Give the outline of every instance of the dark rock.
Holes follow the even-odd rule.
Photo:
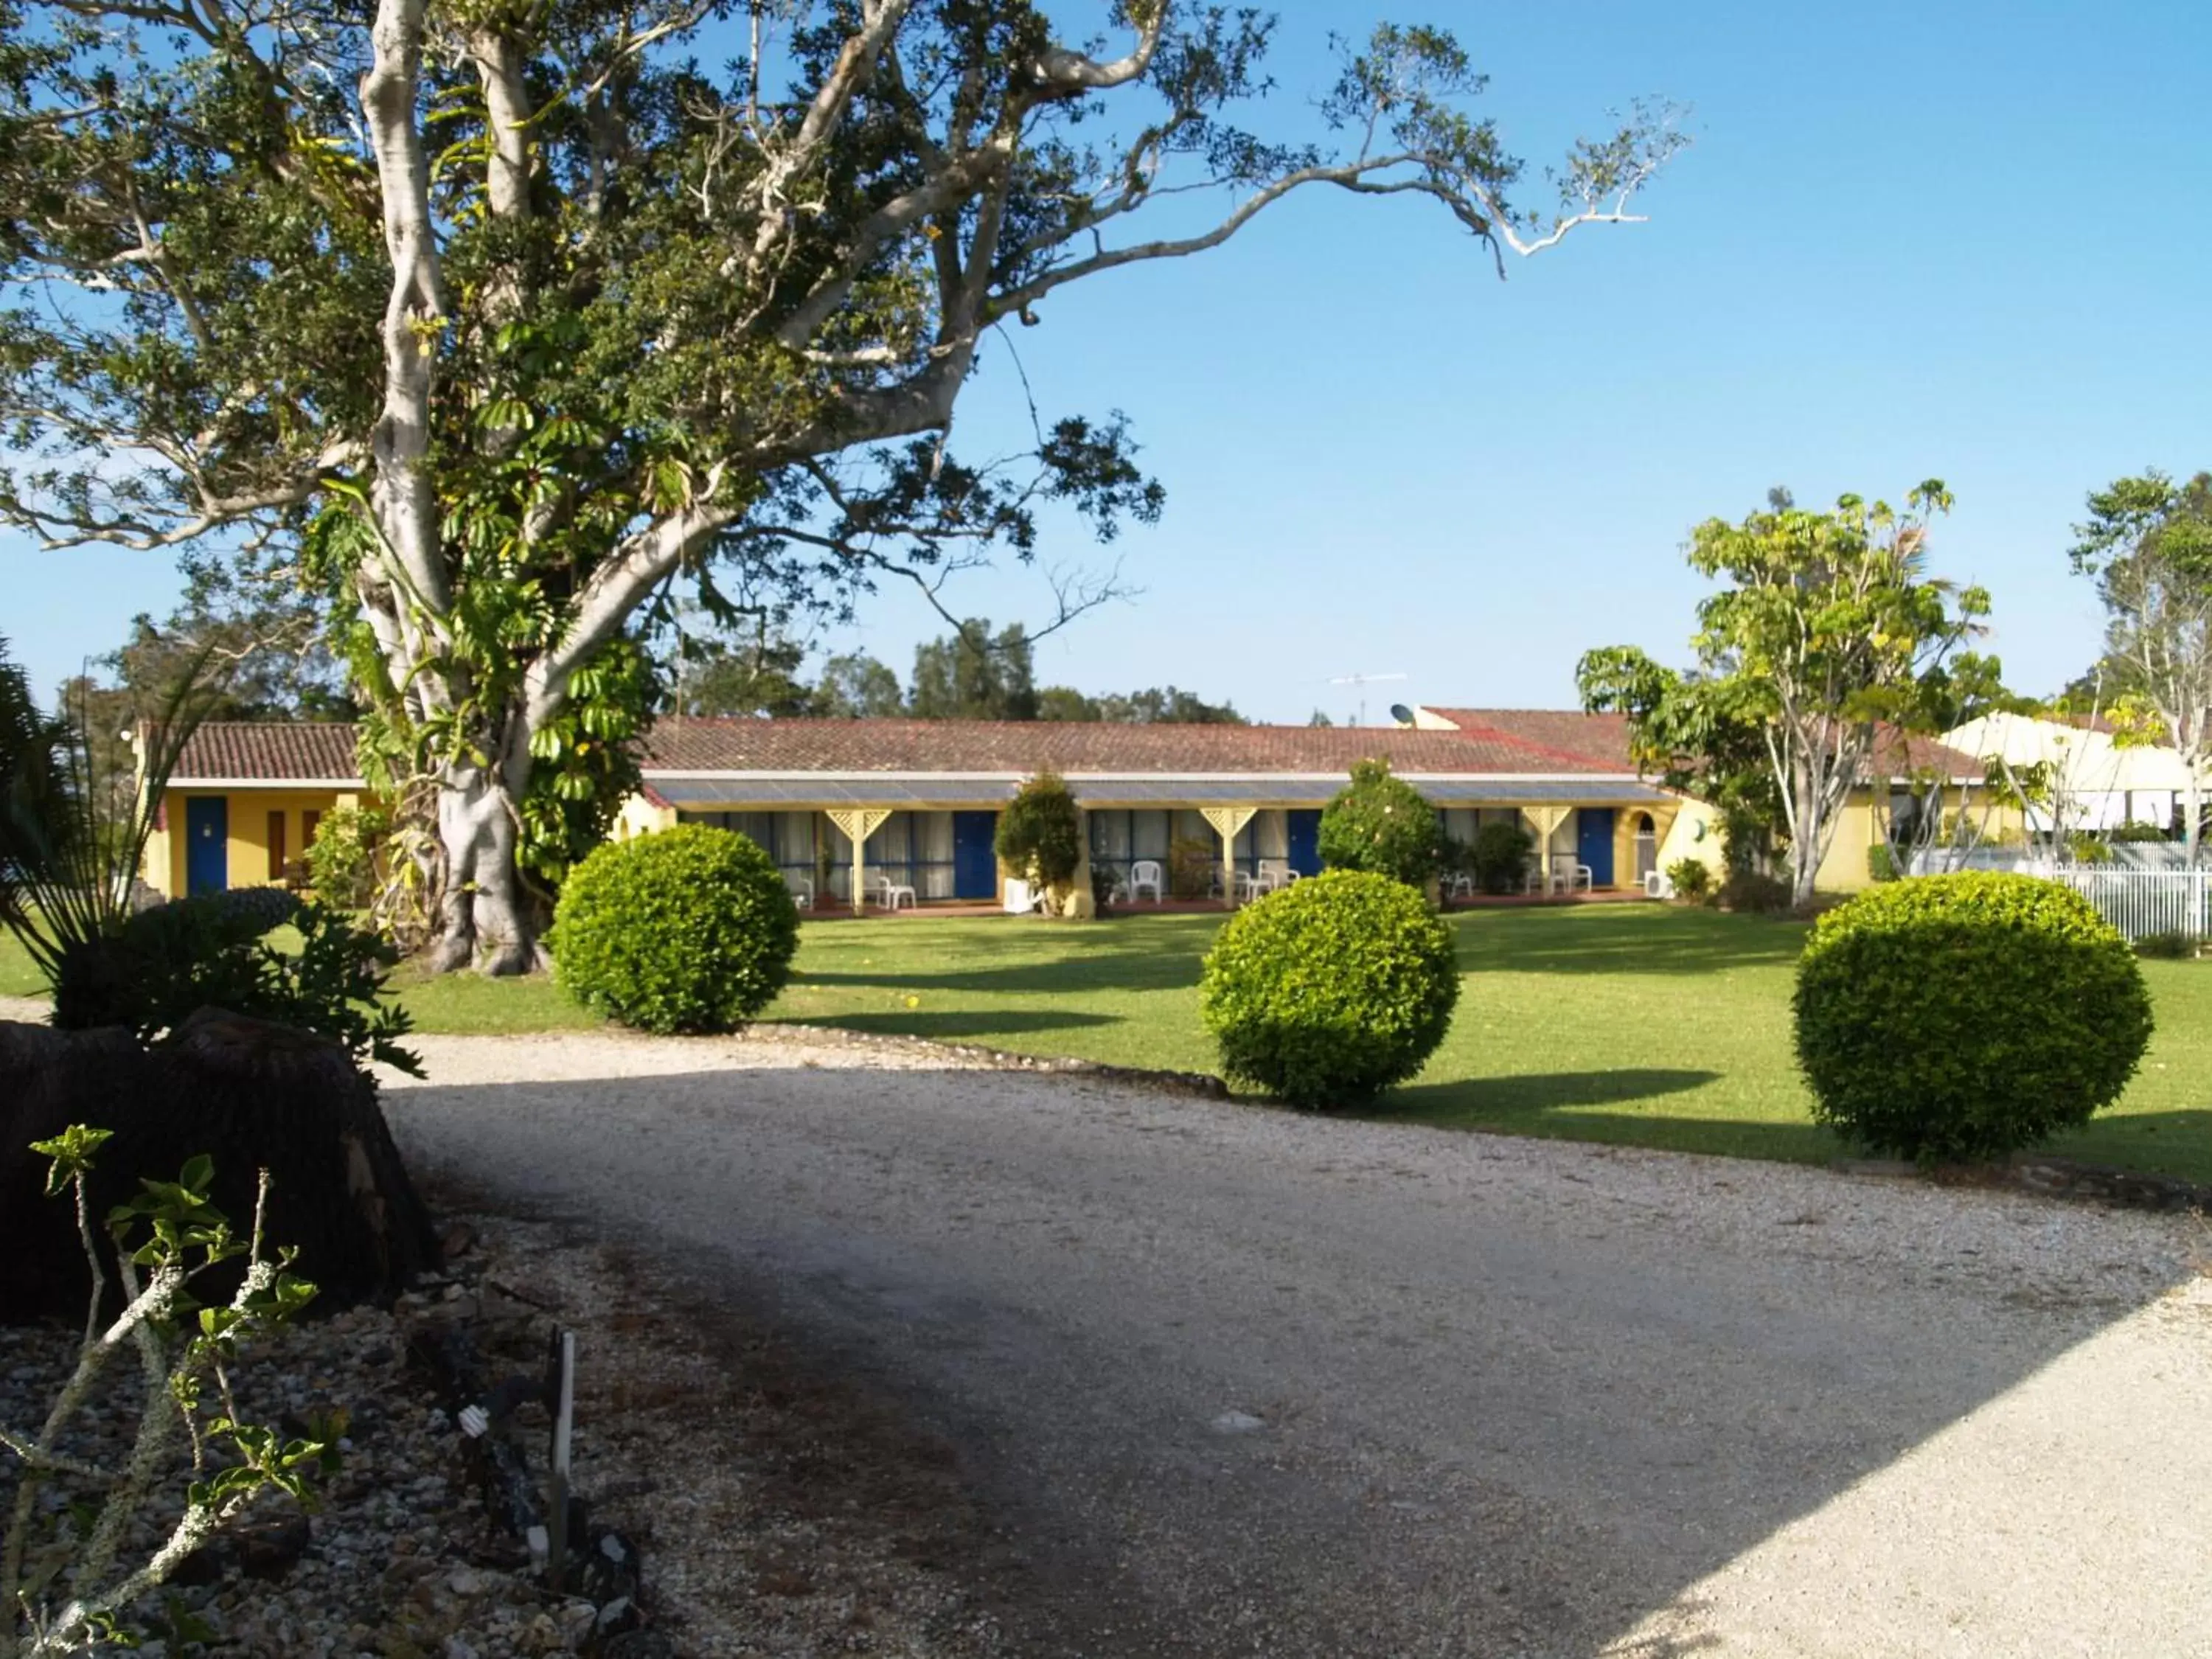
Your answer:
[[[672,1641],[658,1631],[648,1629],[634,1629],[613,1636],[599,1648],[599,1659],[677,1659],[677,1650]]]
[[[296,1514],[246,1526],[236,1532],[232,1540],[241,1571],[248,1577],[264,1580],[280,1578],[288,1573],[307,1549],[313,1537],[309,1520],[305,1515]]]
[[[213,1200],[242,1234],[251,1223],[258,1170],[267,1168],[273,1180],[265,1230],[271,1243],[298,1248],[297,1272],[319,1285],[318,1313],[366,1298],[387,1299],[437,1258],[437,1238],[388,1132],[372,1079],[356,1070],[343,1048],[306,1031],[203,1009],[159,1046],[144,1049],[122,1029],[72,1031],[0,1021],[0,1219],[10,1247],[0,1255],[0,1323],[82,1318],[90,1284],[69,1204],[43,1195],[46,1163],[27,1147],[77,1121],[114,1132],[100,1153],[88,1193],[95,1218],[137,1194],[139,1178],[172,1179],[189,1158],[205,1152],[214,1160]],[[204,1303],[227,1298],[244,1269],[234,1261],[194,1286]]]

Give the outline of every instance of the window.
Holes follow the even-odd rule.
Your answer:
[[[811,887],[816,878],[816,819],[812,811],[796,811],[712,812],[678,812],[678,822],[702,823],[744,835],[767,853],[777,865],[787,881],[801,877]]]
[[[286,814],[281,811],[270,811],[267,816],[268,880],[273,883],[285,879],[286,852]]]

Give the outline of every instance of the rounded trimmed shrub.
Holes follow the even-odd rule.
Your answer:
[[[1063,781],[1055,774],[1047,770],[1025,780],[997,818],[994,849],[1000,862],[1051,888],[1061,887],[1073,880],[1083,855],[1083,825],[1079,808]]]
[[[1287,886],[1233,915],[1203,963],[1201,1016],[1217,1042],[1226,1075],[1264,1088],[1294,1105],[1318,1108],[1359,1103],[1415,1075],[1444,1036],[1460,989],[1452,933],[1416,890],[1384,875],[1334,870]]]
[[[2118,1097],[2139,1062],[2153,1029],[2148,993],[2126,940],[2079,895],[2052,882],[2021,875],[1970,872],[1905,879],[1864,892],[1818,920],[1800,962],[1794,1001],[1798,1056],[1814,1097],[1814,1116],[1874,1150],[1931,1163],[1995,1158],[2081,1124]]]
[[[787,983],[798,941],[798,912],[781,871],[766,853],[742,835],[704,825],[683,825],[623,842],[604,842],[573,869],[562,887],[549,942],[559,981],[580,1002],[630,1027],[659,1034],[728,1031],[763,1009]]]
[[[1320,818],[1317,840],[1319,854],[1328,868],[1376,872],[1419,888],[1438,870],[1443,838],[1435,807],[1411,785],[1394,775],[1386,759],[1366,759],[1350,768],[1350,782],[1325,805]]]

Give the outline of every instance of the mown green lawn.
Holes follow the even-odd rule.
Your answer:
[[[1686,908],[1618,905],[1473,911],[1453,917],[1467,977],[1451,1033],[1419,1080],[1388,1097],[1374,1116],[1396,1121],[1798,1161],[1827,1161],[1842,1150],[1832,1133],[1814,1126],[1791,1053],[1789,997],[1802,927]],[[805,930],[799,979],[770,1011],[772,1019],[894,1032],[1138,1066],[1206,1071],[1214,1058],[1198,1019],[1194,984],[1217,916],[1134,916],[1083,927],[992,919],[818,924]],[[2145,962],[2159,1028],[2141,1074],[2118,1109],[2047,1149],[2059,1155],[2212,1181],[2212,963]]]
[[[1693,909],[1618,905],[1470,912],[1453,918],[1467,977],[1453,1031],[1419,1079],[1389,1097],[1374,1115],[1389,1120],[1791,1160],[1822,1161],[1838,1155],[1838,1142],[1811,1123],[1790,1053],[1789,992],[1802,927]],[[907,918],[810,923],[804,930],[796,980],[766,1016],[771,1020],[895,1033],[1146,1067],[1206,1071],[1214,1059],[1196,1014],[1199,961],[1221,921],[1218,915],[1135,915],[1079,927],[1011,918]],[[2062,1155],[2212,1182],[2212,963],[2146,962],[2159,1030],[2140,1074],[2119,1107],[2049,1150]],[[404,969],[394,983],[423,1031],[478,1033],[584,1028],[598,1024],[547,979],[426,978]],[[39,983],[18,950],[0,939],[0,994],[33,994]]]

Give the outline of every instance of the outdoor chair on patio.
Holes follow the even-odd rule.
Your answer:
[[[1140,900],[1149,887],[1154,903],[1162,902],[1164,894],[1164,879],[1161,863],[1150,860],[1139,860],[1129,866],[1126,882],[1131,902]]]
[[[910,909],[917,905],[916,893],[912,886],[892,882],[887,874],[878,872],[872,878],[873,896],[879,908],[895,911],[902,903]]]
[[[803,910],[811,910],[813,907],[815,887],[811,878],[803,876],[787,874],[785,879],[791,892],[795,908]]]
[[[1260,893],[1273,892],[1294,884],[1299,878],[1299,872],[1282,860],[1263,860],[1260,861],[1256,884]]]
[[[1587,892],[1593,890],[1594,875],[1590,866],[1578,862],[1554,866],[1552,878],[1553,890],[1571,894],[1578,891]]]

